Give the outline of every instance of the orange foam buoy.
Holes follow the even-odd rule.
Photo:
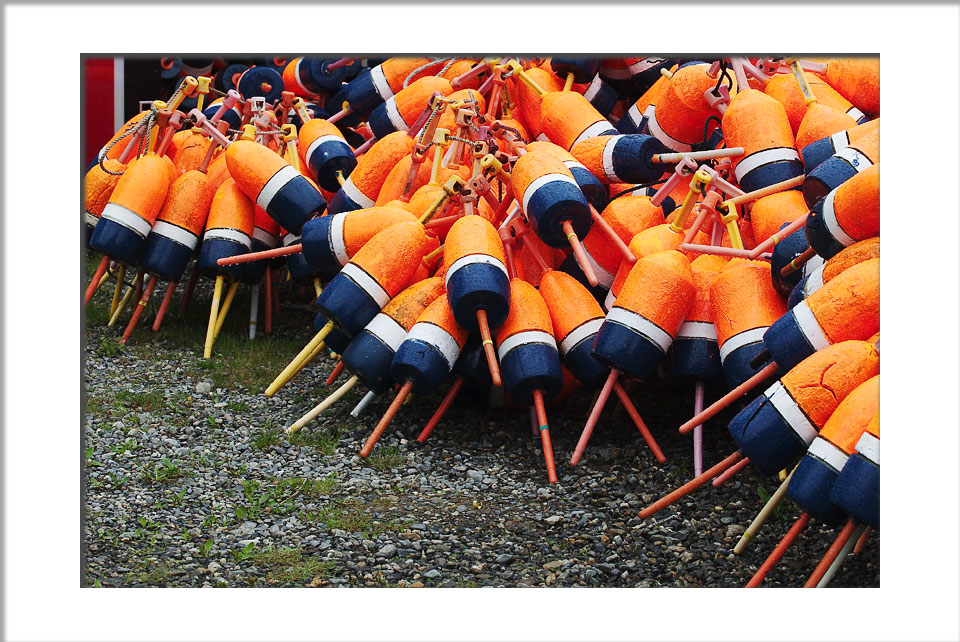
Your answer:
[[[412,156],[405,156],[398,161],[385,177],[376,201],[376,205],[386,205],[389,201],[402,199],[407,188],[411,170],[414,163]],[[409,193],[405,195],[410,199],[420,188],[430,183],[433,170],[433,160],[428,156],[418,167],[410,186]],[[437,177],[435,185],[442,191],[442,185],[455,174],[468,181],[472,173],[472,166],[463,165],[456,170],[440,167],[437,171]],[[427,208],[423,207],[417,214],[422,214]]]
[[[676,152],[691,152],[694,146],[705,143],[704,137],[710,135],[710,130],[704,131],[709,117],[719,115],[705,100],[704,93],[714,87],[716,79],[709,76],[707,72],[710,66],[706,64],[694,64],[679,67],[667,81],[657,99],[656,103],[647,108],[647,120],[646,125],[652,135],[664,145]]]
[[[519,119],[523,122],[530,135],[535,138],[541,135],[542,102],[541,95],[519,79],[515,74],[507,78],[507,87],[514,102]],[[535,67],[526,71],[527,76],[547,93],[563,91],[563,82],[555,74],[539,67]]]
[[[585,237],[591,228],[592,220],[588,203],[569,169],[553,155],[544,151],[526,153],[514,164],[511,183],[513,192],[519,202],[532,230],[548,245],[559,248],[568,246],[574,240],[564,227],[571,226],[575,238]]]
[[[104,208],[91,236],[90,246],[124,264],[133,264],[161,209],[170,185],[168,169],[164,160],[153,154],[148,154],[128,163],[127,168],[112,192],[109,201]]]
[[[309,120],[302,125],[299,131],[297,147],[302,166],[308,167],[317,177],[319,186],[329,192],[337,192],[341,186],[341,180],[346,179],[357,165],[357,159],[338,128],[324,119],[315,118]]]
[[[808,145],[813,142],[851,128],[857,124],[851,116],[832,107],[818,103],[814,103],[807,110],[796,133],[795,147],[799,152]]]
[[[778,74],[771,77],[766,83],[764,93],[773,98],[783,106],[787,115],[792,131],[796,134],[808,108],[797,82],[792,74]],[[834,108],[848,115],[859,123],[865,122],[866,118],[864,114],[821,78],[814,74],[806,74],[807,82],[814,96],[819,104]]]
[[[818,199],[826,197],[829,192],[859,173],[880,162],[880,131],[878,127],[838,151],[811,170],[804,179],[802,190],[808,206],[812,207]]]
[[[807,240],[815,251],[824,258],[830,258],[842,249],[850,246],[859,241],[879,235],[880,227],[880,167],[878,163],[857,174],[833,190],[823,199],[815,203],[809,214],[805,227]]]
[[[782,105],[773,98],[757,90],[745,89],[732,98],[722,118],[722,127],[727,147],[744,147],[744,154],[735,159],[734,174],[741,188],[747,193],[803,174],[803,166],[795,146],[795,140],[786,111]],[[796,87],[796,81],[790,76],[789,81]]]
[[[878,236],[873,238],[863,240],[846,248],[826,261],[821,269],[822,277],[821,286],[831,280],[850,267],[866,260],[879,257],[880,251],[880,240]]]
[[[788,224],[807,213],[808,208],[802,194],[796,190],[788,190],[763,197],[755,201],[750,212],[750,221],[755,239],[762,241],[769,238],[780,230],[784,224]]]
[[[831,60],[827,63],[826,80],[835,90],[851,103],[864,112],[875,115],[880,113],[880,62],[878,57],[839,58]]]
[[[109,173],[100,168],[100,164],[94,164],[84,177],[84,203],[82,212],[84,221],[88,229],[88,236],[93,230],[103,210],[109,201],[116,186],[126,165],[114,159],[105,159],[102,165],[111,172],[119,172],[115,174]]]
[[[474,103],[472,106],[468,104],[464,106],[474,110],[477,115],[485,113],[486,109],[486,101],[483,95],[474,89],[465,88],[454,91],[446,95],[447,100],[453,102],[470,102]],[[441,114],[437,127],[444,129],[452,133],[456,132],[457,127],[456,120],[456,110],[448,108]],[[420,113],[418,112],[414,117]]]
[[[374,109],[369,118],[369,124],[375,136],[379,139],[395,132],[407,132],[427,105],[430,98],[435,92],[446,96],[454,91],[448,80],[434,76],[426,76],[410,84],[388,99],[381,105]]]
[[[213,197],[205,225],[199,261],[201,273],[210,277],[231,272],[217,266],[216,259],[248,252],[251,247],[255,213],[255,205],[234,179],[228,179],[216,191]]]
[[[810,143],[801,150],[804,165],[809,172],[840,150],[848,146],[862,137],[879,129],[880,120],[879,118],[836,133],[831,136],[819,139]]]
[[[569,151],[580,141],[591,137],[617,133],[617,131],[583,95],[571,91],[567,92],[545,92],[541,97],[541,127],[547,139]]]
[[[409,156],[414,151],[415,141],[404,132],[394,132],[377,141],[359,160],[357,165],[330,203],[328,209],[331,215],[346,211],[373,207],[387,176],[402,158]]]
[[[763,340],[764,332],[786,312],[786,306],[772,284],[769,262],[732,259],[714,280],[710,295],[712,313],[719,343],[721,360],[728,383],[732,387],[739,385],[756,373],[748,364],[764,350]]]
[[[617,124],[618,131],[623,134],[632,134],[641,133],[646,129],[650,114],[652,114],[651,106],[655,106],[670,80],[666,76],[661,75],[627,111]],[[673,65],[671,72],[677,71],[677,65]]]
[[[539,291],[549,311],[561,358],[578,380],[587,388],[598,388],[608,376],[608,369],[591,355],[593,341],[604,319],[604,312],[589,291],[573,277],[563,272],[549,270],[542,276]]]
[[[175,133],[169,147],[175,148],[171,151],[168,146],[168,154],[171,158],[177,171],[178,176],[188,171],[198,169],[202,163],[207,153],[208,146],[215,143],[205,136],[198,127]]]
[[[192,170],[180,176],[170,187],[166,198],[144,246],[140,261],[144,270],[172,281],[179,281],[205,228],[215,192],[207,176],[202,171]]]

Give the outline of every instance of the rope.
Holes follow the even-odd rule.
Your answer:
[[[413,77],[422,71],[443,61],[449,60],[451,59],[442,57],[438,58],[430,59],[432,61],[419,67],[410,73],[405,79],[402,85],[402,88],[406,88]]]

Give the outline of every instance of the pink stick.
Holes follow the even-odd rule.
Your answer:
[[[377,141],[376,137],[372,137],[366,141],[359,147],[354,150],[355,155],[361,154],[365,152]]]
[[[805,225],[808,214],[804,214],[784,228],[755,247],[750,253],[749,258],[754,259],[767,250],[771,248],[777,243]]]
[[[570,461],[571,466],[576,466],[580,460],[593,431],[597,424],[601,413],[614,388],[619,374],[618,370],[612,369],[598,396],[589,416]]]
[[[327,67],[327,71],[334,71],[342,67],[348,66],[354,63],[356,59],[348,58],[341,58],[341,59],[329,64]]]
[[[758,258],[753,255],[753,251],[749,250],[744,250],[713,245],[707,245],[686,243],[682,243],[679,247],[680,251],[685,251],[741,258],[747,258],[751,259]]]
[[[702,423],[694,427],[693,441],[695,476],[699,476],[702,472]],[[703,410],[704,400],[705,386],[702,381],[697,381],[695,385],[695,393],[694,406],[695,416],[700,414]]]

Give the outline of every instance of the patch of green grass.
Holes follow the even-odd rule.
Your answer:
[[[107,413],[110,407],[100,399],[92,395],[88,394],[86,397],[86,412],[97,416],[101,416]]]
[[[227,403],[226,408],[233,412],[245,412],[249,411],[249,407],[246,403],[235,401]]]
[[[404,460],[399,450],[396,446],[387,446],[376,450],[365,460],[368,465],[381,472],[390,470],[399,466]]]
[[[295,512],[298,498],[314,499],[330,493],[336,486],[336,475],[334,474],[322,480],[300,478],[284,478],[262,482],[255,480],[245,480],[241,482],[243,502],[234,507],[234,516],[240,521],[254,518],[262,513],[285,515]]]
[[[257,565],[271,567],[266,577],[267,582],[274,584],[280,584],[310,581],[318,577],[327,577],[331,575],[335,566],[334,561],[322,560],[311,557],[304,557],[302,549],[282,548],[270,548],[253,554],[250,559]]]
[[[148,483],[163,483],[180,477],[184,475],[184,471],[177,464],[165,456],[161,461],[156,463],[151,470],[148,464],[144,466],[141,473],[141,480]]]
[[[282,431],[275,429],[266,429],[257,433],[252,440],[253,447],[259,450],[263,451],[267,450],[277,444],[281,438]]]
[[[128,409],[146,412],[153,412],[163,410],[166,406],[163,396],[162,390],[158,390],[142,392],[135,392],[127,390],[122,390],[117,392],[114,398],[114,405],[118,404]]]
[[[327,531],[339,530],[363,533],[367,539],[373,539],[387,531],[399,531],[408,526],[410,522],[391,519],[384,521],[374,519],[373,514],[377,509],[381,509],[389,505],[385,500],[376,499],[371,502],[364,502],[357,499],[336,500],[330,505],[318,511],[302,511],[299,518],[304,521],[323,523]]]
[[[231,553],[235,560],[239,562],[245,561],[245,560],[250,558],[254,553],[254,545],[252,541],[242,549],[233,550]]]
[[[115,337],[108,336],[102,339],[97,349],[97,354],[102,357],[111,358],[115,357],[123,352],[124,348],[120,345]]]
[[[224,326],[214,346],[214,353],[211,360],[198,360],[197,367],[206,370],[215,383],[215,387],[231,388],[238,384],[249,390],[262,391],[267,387],[300,350],[303,342],[298,339],[281,339],[272,337],[269,341],[249,340],[245,333],[231,332]]]
[[[328,456],[334,453],[341,437],[341,431],[334,429],[326,429],[322,430],[301,430],[289,435],[288,440],[290,444],[300,447],[312,447],[319,451],[323,454]]]

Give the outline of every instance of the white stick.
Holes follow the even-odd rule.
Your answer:
[[[822,588],[827,586],[845,559],[853,549],[866,527],[866,524],[859,524],[856,528],[839,553],[816,586],[816,588]]]
[[[358,383],[360,377],[354,376],[349,379],[339,388],[333,393],[310,411],[285,430],[287,434],[295,433],[308,423],[318,416],[346,394],[353,387]]]
[[[739,156],[744,154],[745,149],[741,147],[701,151],[654,154],[651,158],[651,162],[658,163],[677,163],[684,158],[688,158],[696,161],[717,158]]]
[[[249,327],[249,339],[253,340],[256,335],[258,315],[258,308],[260,285],[255,283],[252,287],[251,296]]]
[[[364,412],[366,408],[375,397],[376,393],[371,390],[366,394],[350,413],[352,416],[357,417]]]

